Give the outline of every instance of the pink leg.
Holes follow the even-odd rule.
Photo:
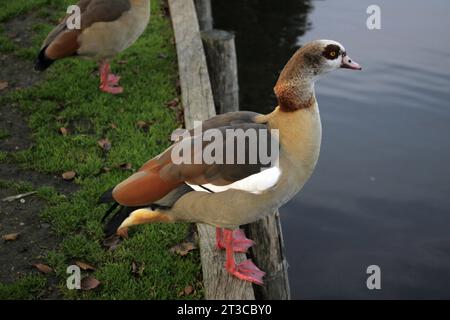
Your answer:
[[[119,94],[123,92],[123,88],[119,86],[118,85],[120,79],[121,78],[117,76],[110,73],[110,67],[109,63],[105,62],[102,62],[99,67],[101,84],[100,82],[100,90],[101,90],[108,93],[115,94]]]
[[[251,260],[247,260],[238,265],[236,265],[234,257],[233,246],[233,230],[224,229],[224,237],[226,249],[226,262],[225,267],[228,272],[234,276],[242,280],[251,282],[259,285],[263,285],[263,281],[262,278],[264,277],[265,273],[258,268]]]
[[[238,229],[233,231],[233,251],[236,252],[246,253],[250,247],[251,247],[255,244],[254,241],[250,240],[251,239],[246,238],[245,233],[240,229]],[[225,249],[225,246],[223,236],[223,230],[220,228],[216,228],[216,247],[219,249]]]
[[[112,85],[113,86],[118,85],[121,78],[121,77],[110,73],[108,76],[108,84]]]

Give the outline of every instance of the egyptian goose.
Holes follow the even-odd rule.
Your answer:
[[[81,24],[79,29],[69,29],[68,24],[69,14],[64,18],[60,24],[49,33],[42,46],[35,65],[35,70],[42,71],[48,68],[54,61],[67,57],[76,56],[93,60],[99,62],[100,80],[100,89],[105,92],[113,94],[123,93],[123,88],[119,86],[120,77],[110,73],[110,62],[112,58],[133,44],[145,30],[150,18],[150,0],[80,0],[77,5],[80,9],[81,15]]]
[[[300,191],[311,175],[318,160],[321,142],[321,122],[313,84],[321,75],[340,68],[361,70],[360,66],[352,61],[341,44],[330,40],[317,40],[307,44],[297,51],[284,68],[275,87],[279,105],[272,113],[265,115],[252,112],[234,112],[216,116],[202,123],[202,132],[190,131],[188,136],[176,141],[171,147],[142,166],[139,171],[102,196],[101,202],[116,202],[106,215],[121,207],[105,227],[107,234],[125,235],[129,227],[140,224],[160,222],[167,223],[182,221],[205,223],[216,227],[216,247],[226,250],[226,270],[240,279],[261,285],[264,273],[248,260],[236,266],[233,252],[245,252],[253,243],[238,229],[240,225],[247,224],[272,213]],[[278,142],[278,161],[273,161],[266,170],[261,170],[264,166],[261,160],[236,164],[220,164],[220,160],[214,163],[179,161],[179,147],[195,145],[196,141],[201,141],[201,148],[194,151],[191,158],[204,151],[212,142],[212,138],[204,139],[210,129],[223,134],[223,141],[219,145],[223,150],[223,159],[235,145],[225,133],[229,129],[249,131],[254,129],[259,141]],[[279,131],[268,138],[262,134],[274,129]],[[249,157],[249,147],[246,143],[245,152]],[[228,160],[236,160],[234,154]]]

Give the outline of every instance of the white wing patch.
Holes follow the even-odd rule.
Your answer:
[[[281,175],[281,171],[279,167],[275,166],[271,168],[264,170],[259,173],[252,175],[228,185],[224,186],[218,186],[211,184],[204,184],[202,189],[199,185],[195,185],[187,184],[190,186],[196,191],[209,192],[203,188],[205,187],[215,193],[222,192],[226,191],[230,189],[240,190],[250,192],[255,194],[259,194],[266,190],[271,188],[276,185]]]

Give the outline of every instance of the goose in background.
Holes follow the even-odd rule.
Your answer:
[[[77,29],[69,29],[67,23],[70,15],[66,16],[59,25],[52,30],[45,40],[38,55],[35,65],[36,70],[43,71],[49,67],[54,61],[68,57],[77,57],[86,58],[98,62],[100,74],[100,90],[113,94],[119,94],[123,92],[123,88],[119,86],[120,77],[110,73],[110,62],[115,56],[129,47],[138,39],[147,27],[150,17],[150,0],[80,0],[77,5],[81,12],[81,27]]]

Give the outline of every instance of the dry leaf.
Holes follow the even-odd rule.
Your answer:
[[[103,246],[109,250],[110,251],[114,251],[122,241],[122,238],[119,236],[115,234],[103,240]]]
[[[184,293],[186,296],[190,295],[194,292],[194,288],[193,287],[189,285],[190,286],[188,286],[184,289]]]
[[[7,234],[2,236],[2,239],[6,241],[13,241],[17,240],[20,234],[21,233],[10,233],[12,234]]]
[[[92,290],[96,288],[100,285],[100,281],[99,281],[93,277],[89,276],[87,276],[81,280],[81,290],[87,291]]]
[[[123,170],[131,170],[132,168],[132,164],[130,163],[123,163],[119,165],[119,168]]]
[[[136,124],[138,128],[143,129],[147,127],[148,127],[148,126],[147,122],[141,120],[136,123]]]
[[[95,271],[96,269],[95,267],[91,265],[80,261],[76,261],[75,264],[83,270],[88,270]]]
[[[188,296],[194,293],[195,292],[194,288],[190,285],[187,286],[182,290],[178,293],[178,297],[187,296]]]
[[[166,106],[172,109],[176,109],[179,105],[180,101],[179,98],[176,98],[166,103]]]
[[[4,90],[5,89],[9,86],[8,82],[6,81],[1,80],[0,83],[0,91]]]
[[[110,123],[110,127],[113,129],[117,129],[119,127],[114,123]]]
[[[71,181],[72,180],[76,177],[76,172],[74,171],[70,171],[66,172],[62,174],[62,178],[67,181]]]
[[[138,276],[138,277],[142,276],[143,272],[145,268],[145,263],[134,262],[133,260],[132,265],[132,271],[133,275]]]
[[[60,134],[64,136],[67,136],[68,134],[68,129],[64,127],[61,127],[59,130]]]
[[[46,274],[53,272],[53,269],[47,265],[39,263],[35,264],[32,265],[40,272]]]
[[[102,169],[101,167],[101,173],[107,173],[111,171],[111,168],[107,167],[103,167]]]
[[[108,151],[110,150],[112,145],[110,141],[106,138],[102,139],[101,138],[98,142],[98,144],[104,151]]]
[[[177,254],[181,256],[185,256],[191,251],[195,249],[196,249],[196,245],[192,242],[184,242],[173,246],[170,250],[170,252]]]

